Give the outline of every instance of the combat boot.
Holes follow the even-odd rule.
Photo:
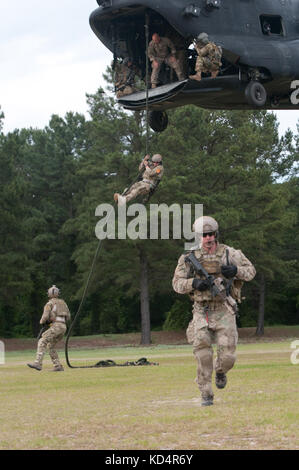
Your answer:
[[[213,405],[213,395],[207,394],[203,394],[202,397],[201,406],[209,406]]]
[[[227,379],[226,374],[222,373],[216,373],[215,381],[216,387],[219,389],[224,389],[227,383]]]
[[[189,78],[193,80],[201,81],[201,75],[202,74],[198,73],[194,75],[189,75]]]
[[[52,370],[53,372],[64,371],[64,369],[62,365],[58,366],[55,366]]]
[[[28,368],[29,367],[37,370],[40,371],[42,370],[42,366],[38,363],[34,362],[35,363],[27,363]]]

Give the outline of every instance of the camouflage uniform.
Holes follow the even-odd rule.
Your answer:
[[[176,58],[179,63],[181,67],[185,78],[187,76],[188,70],[188,48],[191,42],[191,41],[186,39],[179,34],[175,29],[171,28],[167,29],[166,35],[172,42],[173,43],[176,50]]]
[[[127,202],[128,202],[140,195],[144,195],[149,193],[151,189],[155,187],[158,181],[162,179],[164,171],[163,165],[159,165],[155,166],[149,165],[145,170],[142,177],[142,181],[133,184],[129,191],[125,196]],[[141,169],[141,167],[138,168]]]
[[[187,338],[189,343],[193,345],[193,351],[198,364],[197,375],[197,382],[203,398],[208,397],[213,398],[212,382],[213,362],[213,351],[212,344],[215,340],[217,344],[217,355],[215,363],[215,374],[226,374],[233,366],[236,359],[235,352],[238,338],[235,313],[236,301],[241,302],[241,288],[244,281],[250,281],[255,275],[255,268],[240,250],[236,250],[223,244],[218,244],[215,254],[208,254],[202,249],[195,250],[194,254],[209,274],[213,275],[217,280],[224,284],[228,281],[221,275],[221,266],[226,264],[226,252],[228,248],[230,262],[237,267],[237,274],[232,282],[231,295],[218,296],[213,298],[210,290],[199,291],[193,289],[192,284],[194,278],[205,279],[196,274],[185,260],[187,254],[180,257],[173,278],[173,287],[176,292],[182,294],[189,294],[194,302],[193,307],[193,318],[187,329]]]
[[[148,56],[152,63],[154,61],[158,62],[158,67],[156,68],[152,66],[151,82],[152,86],[157,86],[159,79],[159,74],[161,66],[164,62],[175,70],[178,80],[184,80],[185,77],[181,63],[176,59],[176,49],[174,45],[171,40],[166,37],[161,37],[159,43],[155,43],[153,40],[149,43],[148,52]]]
[[[203,46],[199,43],[196,43],[194,46],[198,55],[196,62],[195,69],[198,74],[205,73],[210,73],[214,74],[218,73],[219,69],[222,65],[221,61],[222,51],[221,47],[211,42]]]
[[[40,321],[40,324],[50,323],[50,327],[44,332],[38,342],[36,358],[34,363],[40,370],[42,367],[42,363],[45,352],[46,352],[48,348],[49,354],[54,366],[54,370],[63,370],[62,366],[59,359],[55,346],[60,340],[62,340],[67,329],[66,322],[70,320],[70,313],[67,305],[63,299],[51,298],[47,303],[44,308],[43,314]]]
[[[137,68],[133,65],[129,66],[123,63],[121,64],[117,64],[115,70],[115,84],[116,96],[117,98],[134,93],[138,90],[137,89],[134,82],[135,76],[137,72]]]

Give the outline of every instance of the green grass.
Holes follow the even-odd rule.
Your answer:
[[[169,449],[299,449],[299,394],[299,366],[290,363],[290,342],[260,343],[238,345],[238,360],[234,368],[228,375],[228,386],[223,390],[218,390],[214,387],[215,394],[214,407],[204,408],[200,407],[200,395],[195,383],[196,365],[190,346],[172,346],[109,348],[98,350],[70,350],[70,362],[75,365],[93,364],[100,359],[112,359],[119,363],[144,357],[151,361],[159,362],[159,366],[71,369],[65,367],[64,373],[51,373],[52,366],[47,355],[42,373],[29,369],[25,364],[34,358],[34,351],[6,352],[6,364],[0,366],[0,424],[0,449]],[[63,360],[63,350],[60,355]]]

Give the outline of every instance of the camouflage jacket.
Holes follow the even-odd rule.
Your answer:
[[[55,298],[51,298],[44,307],[43,314],[40,321],[40,325],[49,322],[54,322],[56,319],[56,317],[64,317],[65,321],[69,321],[71,317],[70,314],[69,309],[66,303],[63,299]]]
[[[207,271],[216,278],[221,278],[224,282],[228,281],[221,275],[221,266],[227,264],[227,251],[228,249],[229,264],[234,264],[237,268],[237,273],[232,283],[231,290],[232,297],[239,302],[241,302],[241,288],[244,281],[249,281],[253,279],[256,273],[255,268],[242,252],[226,245],[222,244],[218,244],[215,254],[209,255],[202,249],[193,251],[196,257]],[[200,276],[194,272],[193,268],[184,260],[189,253],[185,253],[179,258],[172,282],[173,288],[178,294],[192,294],[193,300],[197,302],[212,301],[213,299],[210,290],[201,291],[197,291],[192,288],[192,283],[194,278],[199,278],[204,279],[204,276]]]
[[[221,47],[216,45],[215,43],[209,42],[208,44],[202,47],[201,48],[199,44],[198,43],[194,46],[197,53],[200,58],[205,58],[211,62],[211,63],[220,67],[221,65],[222,49]]]
[[[150,166],[146,167],[146,168],[142,176],[143,181],[152,183],[150,184],[154,186],[155,186],[159,180],[160,181],[162,179],[164,171],[163,165],[158,165],[154,167]]]
[[[153,40],[149,43],[148,52],[148,56],[151,61],[155,60],[160,61],[165,59],[171,54],[176,54],[176,49],[174,45],[171,40],[166,37],[161,37],[159,43],[155,43]]]

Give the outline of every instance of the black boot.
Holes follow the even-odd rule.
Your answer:
[[[202,394],[202,399],[201,406],[209,406],[213,405],[213,395],[208,395],[204,394],[203,396]]]
[[[216,387],[219,389],[224,389],[227,383],[227,379],[226,374],[222,373],[216,373],[215,381]]]

